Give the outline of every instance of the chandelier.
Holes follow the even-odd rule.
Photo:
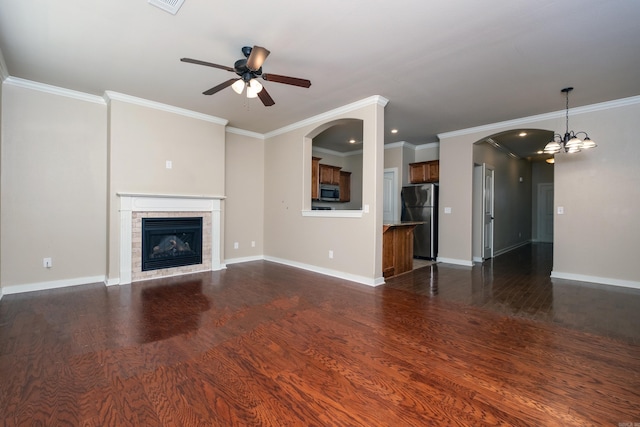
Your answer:
[[[557,134],[554,135],[553,140],[546,144],[543,152],[547,154],[555,154],[563,151],[567,153],[574,153],[579,152],[582,150],[596,147],[595,141],[591,140],[586,132],[574,132],[573,130],[569,131],[569,94],[573,89],[573,87],[569,87],[561,90],[566,96],[566,130],[564,136]],[[577,136],[582,134],[584,135],[584,140]]]

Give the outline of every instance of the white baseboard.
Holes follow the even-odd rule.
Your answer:
[[[229,259],[225,259],[225,264],[229,265],[230,264],[234,264],[253,261],[264,260],[264,256],[260,255],[257,256],[243,257]]]
[[[385,282],[383,277],[375,278],[370,278],[366,277],[320,267],[278,258],[265,256],[265,260],[282,264],[302,269],[318,273],[325,275],[359,283],[369,286],[375,287],[384,284]]]
[[[105,276],[94,276],[92,277],[85,277],[70,279],[66,279],[54,281],[42,282],[27,284],[8,286],[2,288],[2,292],[7,295],[28,292],[53,289],[74,286],[96,283],[105,283]]]
[[[120,285],[120,279],[118,278],[105,278],[105,280],[104,282],[106,286],[111,286]]]
[[[437,257],[436,260],[439,263],[445,263],[458,265],[470,267],[473,267],[473,263],[472,261],[457,259],[449,258]]]
[[[598,284],[616,286],[636,289],[640,289],[640,282],[631,281],[609,278],[576,274],[553,271],[551,273],[551,278],[563,279],[586,282]]]

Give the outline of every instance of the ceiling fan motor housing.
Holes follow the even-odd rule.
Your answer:
[[[259,76],[262,74],[262,67],[255,71],[251,71],[246,65],[248,59],[240,59],[235,62],[234,67],[235,73],[242,78],[245,82],[249,82],[250,80]]]

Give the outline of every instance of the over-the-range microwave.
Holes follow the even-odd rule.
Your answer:
[[[340,190],[338,185],[320,185],[320,192],[319,197],[320,201],[335,202],[340,201]]]

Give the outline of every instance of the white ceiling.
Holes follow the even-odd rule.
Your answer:
[[[406,141],[415,144],[434,142],[440,133],[565,109],[562,88],[573,85],[570,101],[573,107],[640,95],[640,0],[394,0],[349,0],[244,2],[187,0],[175,16],[140,0],[0,0],[0,48],[8,75],[97,95],[110,90],[227,119],[230,126],[263,134],[307,118],[377,94],[390,100],[385,112],[385,142]],[[265,108],[258,99],[248,99],[229,88],[209,97],[201,92],[235,76],[227,71],[178,61],[185,56],[232,67],[244,46],[263,45],[272,52],[263,66],[264,72],[310,79],[313,85],[308,89],[270,82],[263,83],[277,104]],[[389,133],[391,128],[400,129],[396,136]]]

